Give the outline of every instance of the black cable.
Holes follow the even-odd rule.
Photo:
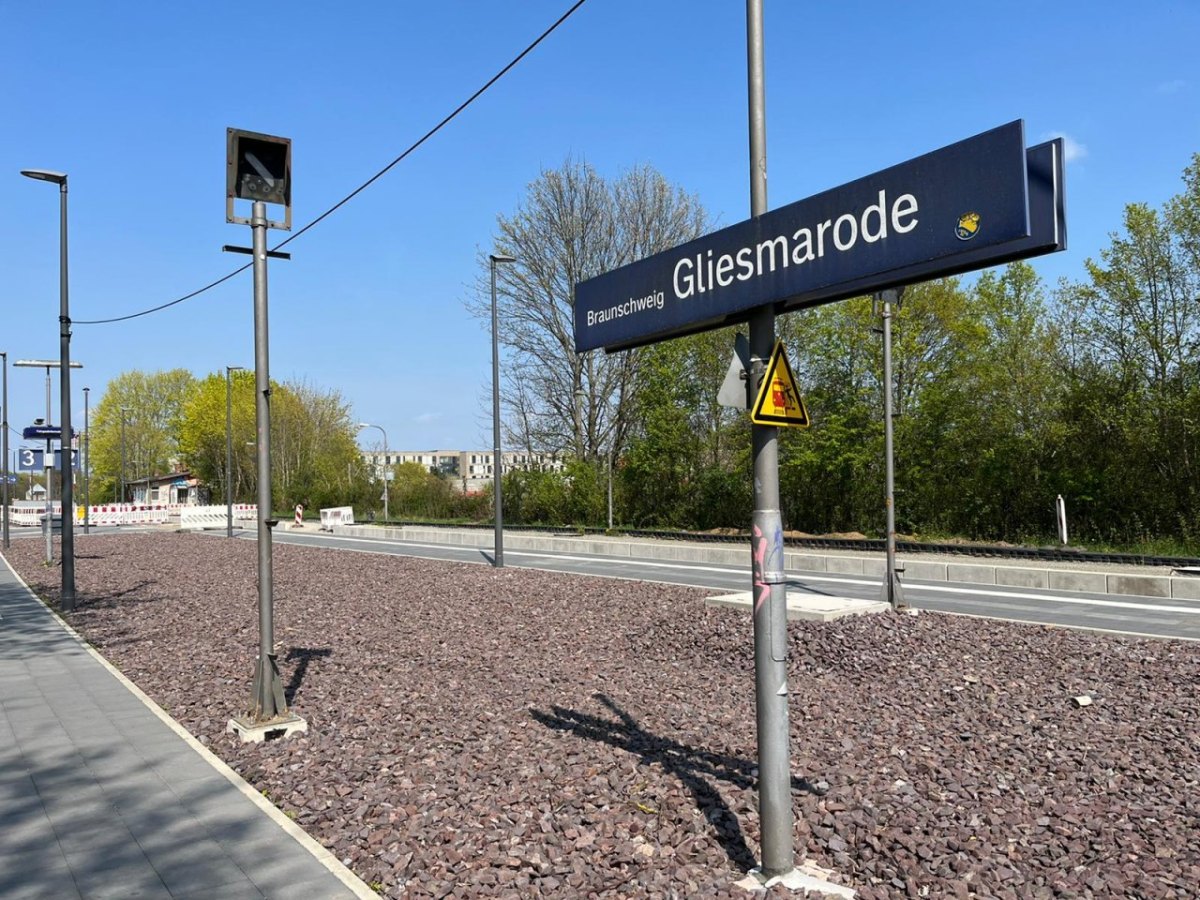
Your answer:
[[[336,211],[380,178],[417,149],[455,118],[514,67],[571,16],[587,0],[577,0],[568,10],[520,53],[455,109],[387,165],[373,176],[327,210],[271,249],[275,251],[292,242]],[[254,263],[247,263],[241,267],[197,290],[166,303],[135,313],[122,316],[97,320],[73,320],[73,325],[94,325],[120,322],[146,315],[171,307],[206,292],[232,278],[251,267]]]

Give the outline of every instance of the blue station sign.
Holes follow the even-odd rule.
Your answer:
[[[34,425],[25,427],[22,433],[22,437],[27,440],[32,439],[61,440],[61,426],[51,425]],[[75,434],[74,429],[71,429],[72,438]]]
[[[623,349],[747,320],[754,309],[767,304],[786,312],[1065,248],[1061,140],[1025,149],[1023,121],[1016,121],[858,180],[750,219],[576,285],[574,333],[576,351]]]

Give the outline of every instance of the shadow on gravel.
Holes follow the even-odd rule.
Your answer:
[[[299,660],[284,691],[286,704],[291,706],[302,683],[309,664],[315,659],[321,659],[331,657],[334,652],[329,648],[306,648],[292,647],[288,653],[284,661]]]
[[[142,589],[157,583],[149,580],[142,580],[122,590],[107,593],[89,594],[85,597],[80,597],[80,606],[86,605],[92,607],[107,608],[116,606],[123,601],[135,603],[143,603],[154,602],[161,599],[161,596],[130,596],[140,593]]]
[[[637,755],[647,764],[658,763],[667,772],[679,778],[692,794],[699,808],[714,829],[719,842],[733,864],[747,871],[758,863],[746,842],[737,818],[707,778],[715,778],[745,789],[756,787],[756,767],[754,762],[697,749],[647,731],[637,724],[633,717],[605,695],[597,693],[596,698],[617,716],[618,722],[574,710],[552,705],[550,713],[531,709],[531,716],[546,727],[575,734],[586,739],[599,741]],[[792,790],[820,794],[824,794],[802,777],[792,776]]]

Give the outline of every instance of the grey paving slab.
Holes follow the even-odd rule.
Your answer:
[[[330,867],[339,865],[291,824],[246,795],[252,792],[168,724],[100,660],[91,654],[19,581],[5,565],[0,565],[0,816],[0,899],[51,898],[58,900],[245,898],[350,898],[374,895],[345,872],[339,877]]]

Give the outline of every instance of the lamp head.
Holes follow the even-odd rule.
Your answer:
[[[49,170],[39,169],[26,169],[21,171],[21,175],[37,180],[51,182],[60,185],[65,185],[68,177],[66,173],[62,173]]]
[[[514,263],[517,261],[515,257],[503,254],[490,254],[490,260],[495,264],[510,263]]]

